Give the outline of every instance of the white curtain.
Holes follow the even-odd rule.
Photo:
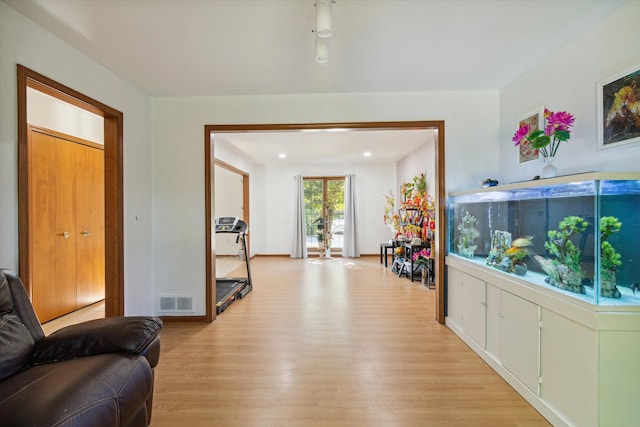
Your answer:
[[[360,255],[358,240],[358,234],[356,204],[357,206],[355,175],[346,175],[345,180],[344,205],[344,235],[342,255],[345,257],[359,257]]]
[[[292,222],[294,226],[291,253],[291,258],[307,258],[306,235],[306,225],[304,199],[304,182],[303,177],[298,175],[299,176],[294,176],[295,184],[295,191],[294,195],[295,199],[294,213],[294,217]]]

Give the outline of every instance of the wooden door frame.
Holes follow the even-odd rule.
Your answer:
[[[444,284],[446,245],[444,241],[446,239],[447,221],[445,183],[445,121],[405,121],[333,123],[281,124],[249,124],[205,125],[204,129],[205,155],[205,190],[206,290],[206,321],[211,322],[215,320],[215,267],[214,263],[215,255],[212,244],[213,219],[212,191],[215,179],[212,166],[215,162],[215,143],[212,133],[238,133],[280,131],[325,130],[335,128],[354,130],[387,130],[432,129],[437,130],[437,137],[435,149],[435,165],[436,171],[435,200],[436,214],[435,265],[436,277],[435,290],[436,294],[435,303],[435,318],[440,324],[445,324],[445,291]]]
[[[124,315],[124,236],[123,169],[123,113],[32,70],[17,64],[17,84],[18,156],[18,181],[19,273],[30,296],[32,291],[30,250],[29,245],[30,238],[28,188],[29,188],[27,146],[28,133],[27,112],[27,88],[30,87],[87,111],[103,117],[104,121],[104,146],[105,224],[105,317]]]

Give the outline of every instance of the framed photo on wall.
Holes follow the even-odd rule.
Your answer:
[[[544,124],[544,107],[540,107],[537,109],[525,114],[518,118],[516,128],[518,129],[523,125],[529,125],[530,129],[530,133],[539,129],[541,129]],[[540,160],[540,156],[538,150],[532,147],[529,141],[523,138],[523,141],[518,145],[516,154],[517,156],[517,164],[520,165],[536,162]]]
[[[635,66],[605,80],[598,84],[598,115],[597,119],[598,129],[598,149],[605,149],[640,142],[640,64]]]

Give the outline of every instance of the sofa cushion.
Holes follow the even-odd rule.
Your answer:
[[[7,427],[38,426],[90,426],[94,427],[124,425],[146,425],[148,421],[146,402],[151,396],[153,389],[153,373],[146,359],[140,356],[116,354],[105,354],[32,367],[0,383],[0,425]]]
[[[0,382],[25,368],[29,364],[33,353],[34,343],[33,337],[17,315],[13,314],[13,306],[11,294],[7,280],[4,275],[0,275]]]

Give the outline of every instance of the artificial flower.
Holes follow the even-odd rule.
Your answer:
[[[430,257],[430,249],[426,248],[424,248],[420,251],[414,253],[412,257],[414,264],[421,265],[428,265]]]
[[[545,157],[555,157],[561,142],[570,140],[571,127],[574,123],[574,116],[564,111],[555,112],[545,109],[544,113],[545,125],[543,130],[538,129],[532,132],[529,125],[524,124],[517,130],[512,139],[517,147],[525,139],[529,141],[532,147],[538,150]]]

